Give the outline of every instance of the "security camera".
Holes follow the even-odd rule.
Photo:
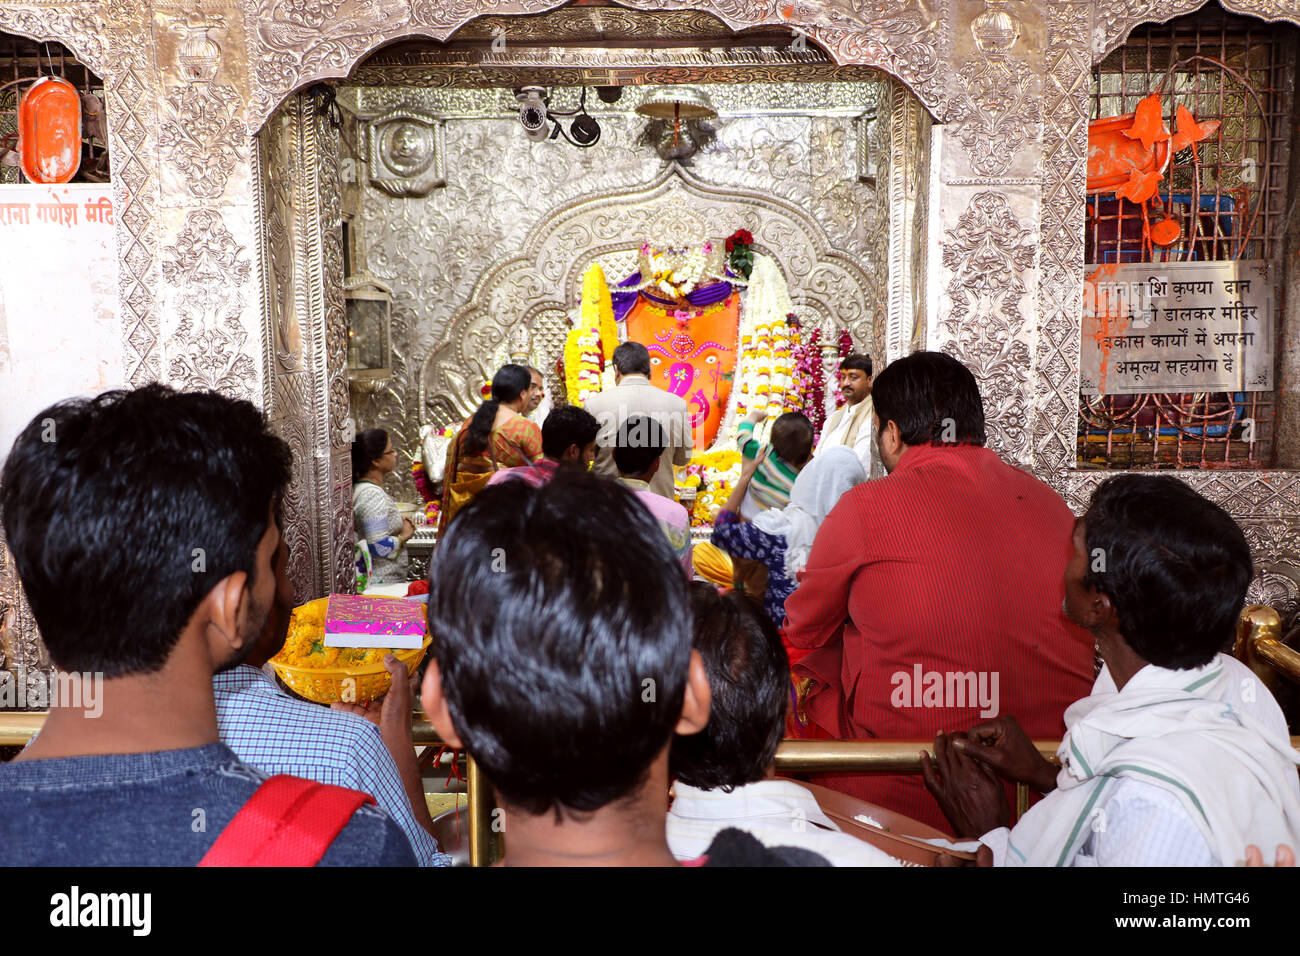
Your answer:
[[[528,138],[534,141],[544,141],[548,135],[547,123],[548,119],[547,107],[549,100],[546,88],[539,86],[525,86],[515,90],[515,97],[520,106],[520,121]]]
[[[591,147],[600,139],[601,130],[597,121],[589,115],[584,113],[576,117],[571,126],[571,139],[574,144],[581,147]]]

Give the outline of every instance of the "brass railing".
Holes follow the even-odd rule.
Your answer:
[[[1272,691],[1280,678],[1300,684],[1300,653],[1288,646],[1282,635],[1281,617],[1274,608],[1254,604],[1244,609],[1239,619],[1234,655],[1253,670]],[[1288,636],[1294,638],[1298,631]]]
[[[934,741],[916,740],[840,741],[835,740],[786,740],[778,747],[774,768],[781,773],[815,773],[840,772],[894,774],[917,774],[921,772],[920,752],[931,749]],[[469,853],[471,866],[487,866],[492,862],[494,800],[491,788],[472,758],[467,758],[467,806],[469,830]],[[25,745],[40,729],[46,716],[44,712],[0,712],[0,745]],[[424,715],[415,715],[412,722],[413,740],[417,746],[440,746],[442,742]],[[1045,757],[1054,758],[1059,741],[1037,740],[1034,744]],[[1027,808],[1028,790],[1022,786],[1017,786],[1017,815]]]
[[[802,740],[788,739],[779,744],[774,767],[779,773],[815,773],[840,772],[894,774],[919,774],[921,770],[920,752],[932,749],[933,740]],[[471,757],[467,762],[467,807],[469,827],[469,852],[471,866],[487,866],[492,862],[494,797],[490,786]],[[44,712],[0,713],[0,745],[25,745],[40,728],[46,716]],[[413,720],[413,738],[416,746],[440,745],[441,741],[427,720],[418,714]],[[1054,760],[1059,741],[1035,740],[1034,745],[1045,758]],[[1017,784],[1016,816],[1024,814],[1028,803],[1028,788]],[[1300,737],[1292,737],[1292,745],[1300,748]]]

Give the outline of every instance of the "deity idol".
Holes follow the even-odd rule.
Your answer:
[[[727,407],[736,367],[740,302],[738,293],[733,291],[721,303],[698,309],[682,302],[674,308],[641,298],[626,317],[628,337],[646,344],[651,354],[651,383],[686,400],[691,411],[695,448],[702,451],[713,443]]]

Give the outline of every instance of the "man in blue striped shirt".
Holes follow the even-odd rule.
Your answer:
[[[440,851],[434,838],[411,737],[411,696],[404,665],[399,662],[400,676],[384,703],[389,740],[366,718],[298,699],[281,690],[261,667],[284,644],[292,600],[292,587],[285,572],[287,549],[282,540],[274,564],[276,576],[276,598],[260,643],[243,664],[214,675],[213,686],[220,738],[242,761],[268,774],[289,774],[369,793],[406,834],[420,866],[451,866],[451,858]]]

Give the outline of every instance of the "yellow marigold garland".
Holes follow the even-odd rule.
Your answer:
[[[617,329],[613,313],[611,295],[603,269],[599,263],[592,263],[584,274],[582,286],[581,325],[585,328],[595,329],[600,337],[604,361],[609,361],[618,344]]]
[[[580,369],[580,360],[581,346],[577,340],[586,330],[578,328],[574,328],[567,333],[564,349],[564,368],[567,399],[570,404],[580,404],[578,397],[578,381]]]
[[[597,345],[598,332],[593,328],[574,328],[567,333],[564,354],[566,391],[570,404],[582,405],[590,394],[601,390],[601,355]]]

